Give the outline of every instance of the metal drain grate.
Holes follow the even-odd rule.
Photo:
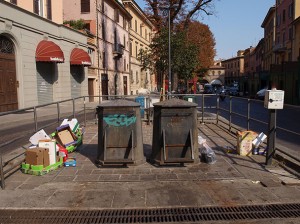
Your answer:
[[[98,210],[32,210],[0,210],[0,223],[14,223],[47,224],[86,223],[91,223],[95,224],[102,223],[109,223],[113,224],[118,223],[158,223],[181,222],[218,221],[243,220],[273,219],[300,218],[300,204],[273,204],[269,205],[251,205],[231,207],[198,207],[176,208],[139,209]]]

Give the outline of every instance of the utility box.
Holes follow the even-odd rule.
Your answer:
[[[192,163],[199,162],[199,155],[197,138],[198,134],[197,123],[197,104],[182,100],[174,98],[154,104],[153,136],[151,160],[154,163],[161,165],[176,163]]]
[[[145,110],[145,97],[143,96],[139,96],[135,98],[135,102],[139,103],[140,105],[141,117],[144,118]]]
[[[100,165],[111,164],[129,164],[138,165],[144,163],[145,161],[143,150],[141,117],[140,110],[140,104],[129,100],[117,99],[118,100],[105,101],[97,107],[98,125],[98,153],[96,163]]]
[[[268,109],[283,109],[284,101],[284,91],[282,90],[267,90],[265,95],[264,102],[264,107]]]

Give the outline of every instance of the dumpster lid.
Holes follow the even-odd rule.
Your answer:
[[[117,99],[115,100],[110,100],[102,102],[98,107],[140,107],[140,104],[136,102],[129,100],[121,99]]]
[[[197,104],[196,103],[188,102],[188,101],[175,98],[171,98],[173,99],[163,101],[161,102],[155,103],[152,105],[159,107],[197,107]]]

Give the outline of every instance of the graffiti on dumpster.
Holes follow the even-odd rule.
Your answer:
[[[136,116],[132,115],[116,114],[112,115],[108,115],[103,118],[105,122],[109,125],[117,127],[128,126],[135,123],[136,121]]]

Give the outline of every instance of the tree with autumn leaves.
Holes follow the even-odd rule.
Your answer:
[[[168,19],[168,13],[170,13],[171,45],[171,60],[173,91],[177,86],[174,80],[188,80],[192,78],[196,75],[203,75],[212,64],[215,54],[215,41],[213,35],[210,31],[208,26],[196,21],[200,16],[207,15],[205,16],[212,15],[214,8],[213,2],[216,0],[158,0],[144,0],[148,6],[146,12],[157,29],[156,35],[152,38],[151,51],[140,50],[139,57],[144,68],[154,69],[158,77],[160,87],[164,88],[164,81],[167,77],[169,60],[168,62],[168,27],[169,22]]]

